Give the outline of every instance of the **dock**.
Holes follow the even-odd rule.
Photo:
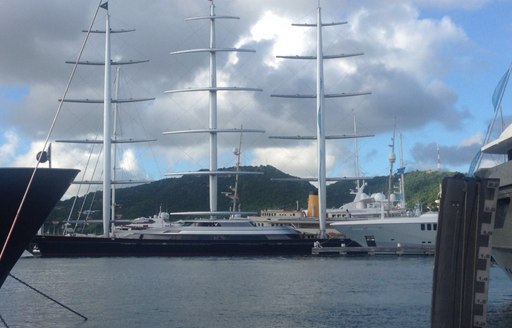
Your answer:
[[[435,246],[403,247],[398,245],[394,247],[349,247],[345,246],[335,247],[313,247],[311,255],[329,255],[352,256],[363,256],[386,255],[394,255],[398,256],[407,255],[422,255],[431,256],[435,254]]]

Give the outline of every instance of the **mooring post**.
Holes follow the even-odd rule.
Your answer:
[[[433,288],[431,318],[431,328],[449,327],[486,327],[489,274],[491,255],[491,239],[494,223],[499,183],[499,179],[483,179],[458,176],[443,179],[441,200],[436,245],[436,254],[433,281]]]

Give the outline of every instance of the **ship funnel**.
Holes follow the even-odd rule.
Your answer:
[[[318,197],[318,193],[316,192],[311,192],[309,195],[308,200],[307,217],[312,217],[319,218],[319,212],[318,205],[319,207]]]

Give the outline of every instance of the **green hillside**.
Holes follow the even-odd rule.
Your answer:
[[[116,190],[117,207],[116,211],[120,218],[129,219],[157,214],[160,208],[165,211],[171,212],[194,211],[209,211],[208,201],[208,176],[183,176],[178,178],[169,178],[138,186],[120,189]],[[239,192],[242,210],[258,212],[263,209],[278,208],[294,208],[298,205],[302,208],[306,207],[308,194],[316,190],[314,186],[305,181],[274,181],[275,178],[288,178],[292,177],[271,166],[241,167],[241,171],[255,171],[263,173],[256,175],[240,175],[239,180]],[[448,172],[438,172],[414,171],[406,173],[405,178],[406,201],[410,207],[420,202],[424,209],[433,205],[438,196],[440,183],[443,177],[454,175]],[[60,202],[47,220],[47,223],[65,221],[68,217],[72,204],[75,203],[75,209],[71,217],[74,221],[77,217],[78,209],[91,213],[89,219],[101,220],[102,196],[100,191],[95,194],[88,194],[86,204],[82,206],[84,197],[74,198]],[[341,181],[328,185],[327,190],[327,208],[338,207],[352,200],[354,196],[349,193],[355,186],[355,181]],[[223,176],[218,178],[218,210],[229,210],[229,199],[222,193],[230,190],[230,186],[234,185],[235,176]],[[367,180],[366,194],[370,194],[380,192],[387,193],[388,176],[382,176]],[[90,205],[92,199],[96,200]]]

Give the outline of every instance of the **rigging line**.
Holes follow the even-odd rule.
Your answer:
[[[82,228],[81,232],[83,233],[90,217],[93,206],[94,205],[97,193],[98,190],[95,190],[92,195],[92,199],[90,202],[89,206],[88,211],[84,220],[84,225],[83,223]],[[103,151],[103,147],[102,145],[95,164],[94,169],[92,173],[92,177],[96,176],[96,171],[98,167],[101,155]],[[90,184],[87,189],[87,193],[88,194],[84,195],[84,199],[79,214],[83,213],[83,209],[86,205],[87,197],[91,188]],[[80,220],[80,214],[77,218],[74,229],[76,229],[78,225],[78,221]],[[100,175],[100,181],[103,177],[103,172],[101,172]]]
[[[16,280],[22,284],[29,288],[48,299],[68,310],[73,313],[81,317],[85,320],[88,320],[88,318],[74,310],[67,306],[59,302],[53,298],[46,294],[36,289],[35,287],[31,286],[27,283],[16,277],[10,273],[9,272],[9,276]]]
[[[6,328],[10,328],[9,327],[7,323],[1,315],[0,316],[0,320]]]
[[[86,189],[85,193],[84,194],[84,198],[81,206],[78,212],[78,214],[75,225],[73,229],[74,232],[76,228],[77,228],[81,213],[83,213],[83,209],[85,206],[88,196],[89,193],[91,189],[91,185],[89,184]],[[90,164],[92,156],[94,151],[95,145],[92,145],[86,165],[84,171],[84,173],[82,177],[82,183],[85,179],[85,175]],[[95,173],[96,175],[96,170],[99,163],[99,159],[101,155],[102,151],[103,148],[101,147],[97,157],[95,165],[91,175],[91,180],[94,179]],[[68,218],[68,222],[72,215],[74,208],[75,203],[73,203],[73,205],[70,211]],[[81,189],[82,184],[81,186],[80,184],[75,200],[78,199],[79,194],[78,194]],[[97,134],[96,139],[97,141],[98,136]]]
[[[19,205],[14,219],[1,250],[0,255],[0,261],[3,257],[4,253],[11,238],[12,233],[16,225],[29,191],[40,163],[39,159],[35,166],[30,179],[27,185],[25,192],[21,201]],[[62,98],[65,99],[74,76],[78,66],[78,63],[84,50],[86,43],[88,39],[99,10],[99,6],[103,0],[100,0],[93,18],[89,27],[88,31],[81,48],[76,62],[75,62]],[[51,135],[55,126],[58,117],[61,111],[64,102],[59,102],[58,107],[47,135],[43,147],[43,152],[45,148],[46,149]]]
[[[80,195],[82,184],[80,184],[77,189],[77,191],[71,207],[71,209],[68,215],[67,222],[68,223],[69,223],[77,201]],[[90,150],[87,161],[86,162],[84,172],[83,172],[81,181],[82,183],[85,179],[85,175],[91,161],[92,155],[94,151],[95,145],[93,144]],[[86,193],[83,198],[86,198],[86,194],[88,193],[90,189],[88,187]],[[98,135],[96,135],[96,140],[98,139]],[[94,171],[92,176],[94,177]]]

